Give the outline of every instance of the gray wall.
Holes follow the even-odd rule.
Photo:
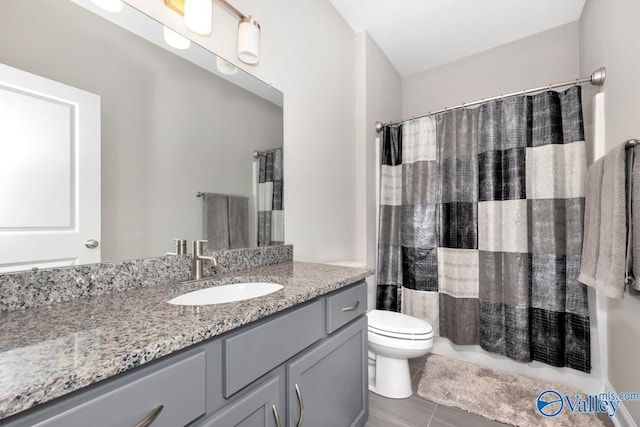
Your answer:
[[[404,118],[475,100],[576,78],[578,73],[579,27],[578,23],[574,22],[443,65],[404,78],[402,84],[402,110]]]
[[[627,139],[640,137],[640,85],[638,81],[640,74],[640,3],[636,0],[587,0],[580,21],[580,67],[583,74],[587,74],[597,67],[607,66],[607,79],[604,87],[606,134],[605,150],[609,150]],[[608,299],[607,309],[608,365],[608,375],[610,383],[617,392],[638,391],[640,387],[640,371],[638,367],[640,351],[640,298],[637,292],[626,292],[623,300]],[[640,402],[626,402],[625,406],[636,423],[640,423]]]
[[[283,139],[282,109],[183,60],[137,37],[69,2],[42,0],[5,0],[0,18],[0,62],[100,95],[102,108],[102,252],[104,261],[156,256],[172,249],[172,238],[202,238],[202,201],[194,196],[197,191],[252,195],[252,150],[281,146]]]

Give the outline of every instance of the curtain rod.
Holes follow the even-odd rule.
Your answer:
[[[391,126],[399,124],[411,119],[421,118],[461,108],[464,108],[484,103],[485,102],[514,96],[543,91],[565,86],[578,85],[588,82],[595,86],[601,86],[604,84],[606,76],[606,67],[601,67],[592,73],[589,77],[585,77],[569,81],[539,87],[497,96],[469,102],[420,115],[414,116],[409,119],[386,123],[376,122],[375,126],[377,133],[381,132],[384,126]]]

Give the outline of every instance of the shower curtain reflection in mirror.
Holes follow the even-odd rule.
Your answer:
[[[283,151],[281,147],[261,152],[256,152],[257,160],[254,169],[257,173],[257,239],[257,246],[267,246],[284,244],[284,217],[283,194]]]

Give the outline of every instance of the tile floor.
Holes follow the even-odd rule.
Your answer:
[[[498,427],[507,425],[478,416],[459,409],[433,403],[424,399],[417,394],[407,399],[388,399],[369,392],[370,402],[370,409],[368,421],[364,427]],[[425,357],[410,360],[413,389],[416,390],[422,376],[422,372],[425,362]],[[601,419],[606,427],[613,427],[613,422],[604,414]]]

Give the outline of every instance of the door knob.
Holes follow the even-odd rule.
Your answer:
[[[85,246],[90,249],[92,249],[97,248],[99,244],[98,241],[97,241],[93,239],[90,239],[85,242]]]

